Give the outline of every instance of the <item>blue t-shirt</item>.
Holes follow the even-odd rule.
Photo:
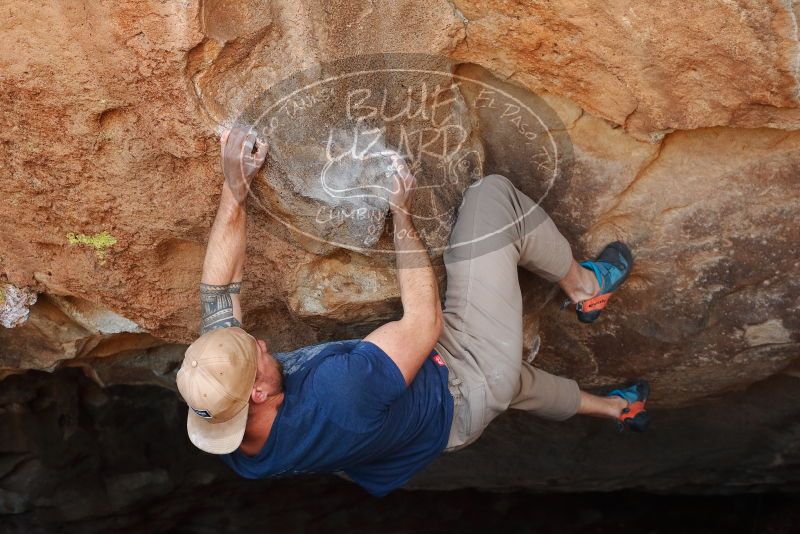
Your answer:
[[[383,496],[406,483],[412,475],[436,458],[446,446],[453,415],[453,400],[447,386],[448,370],[439,356],[429,356],[408,388],[399,369],[383,350],[369,341],[351,340],[310,346],[292,352],[274,355],[284,364],[284,401],[279,408],[268,438],[260,452],[252,457],[238,451],[221,457],[226,464],[244,478],[257,478],[302,474],[343,472],[373,495]]]

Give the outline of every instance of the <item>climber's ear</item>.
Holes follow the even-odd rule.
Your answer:
[[[252,403],[259,404],[265,402],[268,396],[266,385],[257,379],[254,385],[252,390],[250,399]]]

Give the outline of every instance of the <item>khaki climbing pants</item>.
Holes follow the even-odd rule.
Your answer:
[[[555,376],[532,366],[522,359],[522,299],[517,270],[518,265],[555,283],[567,274],[572,261],[571,247],[546,213],[528,197],[514,187],[507,178],[491,174],[470,187],[466,192],[444,257],[447,273],[447,287],[444,312],[444,331],[436,346],[449,368],[450,390],[454,398],[454,416],[446,452],[461,448],[475,441],[492,420],[509,408],[522,409],[548,419],[563,420],[576,414],[580,401],[580,391],[575,381]]]

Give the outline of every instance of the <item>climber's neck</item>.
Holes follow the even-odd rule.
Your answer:
[[[258,404],[250,403],[247,424],[245,431],[244,437],[240,446],[239,450],[246,455],[253,456],[259,453],[262,449],[268,438],[279,408],[282,404],[284,399],[284,395],[282,392],[278,394],[270,396],[265,402]]]

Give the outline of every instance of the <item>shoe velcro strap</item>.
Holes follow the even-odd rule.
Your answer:
[[[588,300],[580,302],[580,312],[588,312],[600,310],[604,309],[606,305],[612,294],[613,293],[608,293],[599,295]]]

